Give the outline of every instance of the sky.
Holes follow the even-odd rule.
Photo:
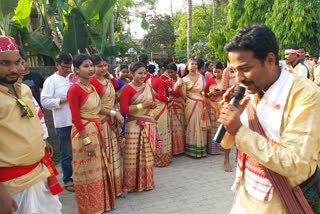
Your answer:
[[[140,22],[142,20],[135,19],[131,24],[130,28],[134,39],[142,39],[143,37],[146,33],[141,27]],[[170,0],[158,0],[158,2],[156,6],[156,13],[159,14],[164,14],[171,15]],[[186,5],[185,1],[187,0],[172,0],[172,8],[174,13],[181,10],[186,11]],[[201,0],[193,0],[193,5],[198,4],[199,4],[203,1]]]

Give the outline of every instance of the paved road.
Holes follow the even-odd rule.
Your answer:
[[[214,156],[210,156],[200,159],[194,159],[184,155],[175,156],[170,166],[163,168],[155,168],[154,172],[155,186],[154,190],[142,192],[129,193],[127,198],[116,198],[116,209],[106,212],[112,214],[143,214],[147,213],[154,214],[224,214],[229,213],[236,195],[230,189],[236,173],[228,173],[223,171],[223,155]],[[63,206],[63,214],[74,214],[78,213],[74,194],[66,191],[59,195]],[[235,172],[235,150],[231,151],[231,164]],[[61,176],[59,178],[61,182]]]

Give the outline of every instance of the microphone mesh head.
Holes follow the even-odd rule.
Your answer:
[[[241,100],[244,96],[246,88],[240,85],[236,87],[233,94],[233,97],[238,100]]]

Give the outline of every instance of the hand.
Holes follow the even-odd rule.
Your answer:
[[[68,99],[66,98],[60,98],[60,104],[64,104],[64,103],[68,102]]]
[[[234,90],[236,86],[235,84],[234,86],[230,87],[223,95],[223,99],[220,103],[221,106],[223,106],[226,102],[227,104],[230,103],[231,100],[233,95]]]
[[[124,123],[124,119],[120,112],[117,112],[115,116],[118,123],[119,122],[122,126]]]
[[[0,186],[0,208],[1,206],[0,214],[13,214],[17,212],[18,211],[18,207],[15,201],[11,197],[4,189],[4,188],[1,183]]]
[[[154,103],[153,99],[148,99],[150,100],[146,100],[143,104],[143,108],[149,108],[153,106],[154,104]]]
[[[240,116],[245,108],[250,99],[247,95],[242,105],[239,105],[236,107],[230,104],[226,103],[223,104],[221,111],[220,116],[218,120],[219,123],[223,124],[227,132],[233,136],[236,135],[237,132],[242,125],[241,121],[240,120]]]
[[[91,144],[85,145],[85,148],[88,153],[88,156],[91,157],[97,156],[96,155],[95,150],[95,146],[94,148],[93,143],[89,143]]]
[[[47,140],[46,139],[44,140],[46,144],[45,151],[46,152],[52,157],[53,153],[53,148]]]

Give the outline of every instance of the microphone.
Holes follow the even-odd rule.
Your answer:
[[[233,98],[231,99],[230,104],[234,106],[238,106],[239,103],[242,99],[244,97],[245,91],[246,90],[245,87],[239,85],[239,86],[236,87],[233,94]],[[223,137],[226,131],[223,124],[220,124],[220,125],[213,139],[214,143],[220,144]]]

